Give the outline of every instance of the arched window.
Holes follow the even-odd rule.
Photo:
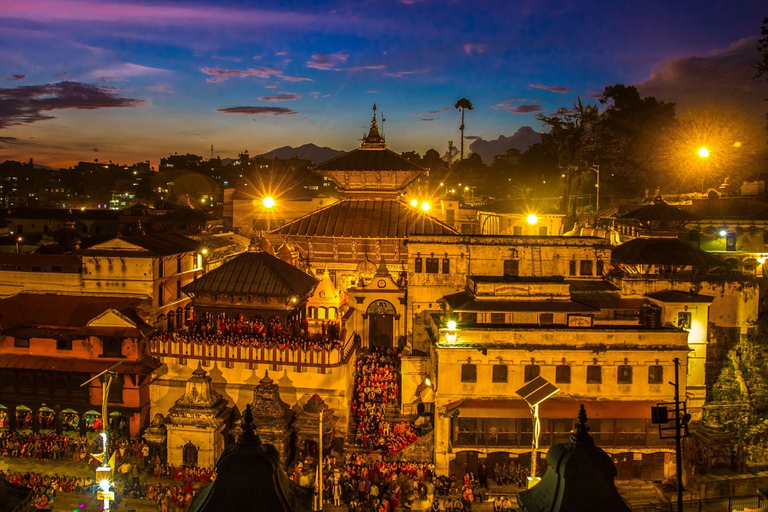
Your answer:
[[[335,319],[337,316],[337,309],[333,307],[329,308],[328,309],[328,318],[331,319]]]
[[[308,309],[308,317],[311,319],[313,319],[317,317],[317,308],[313,306],[310,306]]]
[[[327,311],[325,307],[318,307],[318,314],[317,318],[322,320],[326,318],[326,315]]]

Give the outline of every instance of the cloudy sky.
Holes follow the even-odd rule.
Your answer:
[[[396,151],[437,149],[443,154],[450,139],[458,145],[458,114],[452,106],[461,96],[470,99],[476,108],[466,116],[466,135],[491,141],[511,136],[524,126],[542,129],[534,117],[537,112],[549,113],[576,100],[594,98],[607,84],[637,84],[642,93],[678,103],[678,112],[717,102],[718,108],[740,110],[751,116],[760,130],[768,93],[768,82],[751,79],[761,21],[768,13],[765,0],[653,0],[517,1],[421,0],[264,1],[126,0],[0,0],[0,159],[28,159],[54,166],[67,166],[79,160],[150,161],[156,166],[159,158],[173,152],[209,155],[211,144],[217,156],[230,157],[247,148],[254,155],[285,145],[297,146],[309,142],[340,149],[353,149],[369,123],[374,101],[386,118],[385,131],[390,148]]]

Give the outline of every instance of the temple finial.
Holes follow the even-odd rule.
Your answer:
[[[260,438],[254,433],[253,415],[250,402],[246,406],[241,424],[242,433],[239,437],[238,442],[240,444],[260,444]]]
[[[590,427],[586,424],[588,420],[587,414],[584,405],[580,403],[580,409],[577,418],[579,422],[574,425],[575,429],[571,437],[571,442],[575,444],[594,444],[594,440],[589,433]]]

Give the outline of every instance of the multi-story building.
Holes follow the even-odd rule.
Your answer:
[[[80,295],[22,293],[0,301],[0,414],[8,418],[8,427],[20,431],[55,431],[77,435],[99,431],[102,418],[103,379],[97,379],[84,386],[86,381],[110,368],[115,372],[107,398],[112,426],[136,436],[149,422],[149,384],[160,363],[149,355],[149,346],[145,337],[154,330],[141,319],[136,308],[138,300],[124,297],[88,297]]]

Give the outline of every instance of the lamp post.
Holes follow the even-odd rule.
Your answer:
[[[317,501],[314,508],[315,511],[323,511],[323,492],[322,469],[323,459],[322,461],[323,439],[323,409],[321,408],[318,414],[319,420],[319,434],[317,446],[316,476],[317,496]]]
[[[700,147],[697,151],[698,157],[706,164],[710,156],[710,153],[707,147]],[[702,171],[701,176],[701,191],[703,195],[705,193],[704,184],[704,177],[705,175]]]
[[[124,362],[121,361],[81,384],[81,387],[86,385],[105,374],[105,379],[102,388],[102,431],[100,435],[102,438],[104,448],[102,466],[96,469],[96,480],[97,484],[101,490],[97,496],[103,496],[103,508],[104,512],[110,511],[110,501],[114,500],[114,492],[109,491],[113,484],[111,480],[112,469],[109,465],[109,453],[108,449],[109,445],[108,436],[108,409],[107,411],[109,389],[113,380],[118,374],[113,370],[118,366]]]
[[[596,190],[596,206],[595,213],[599,212],[599,205],[600,183],[600,165],[593,165],[591,170],[595,172],[597,177],[595,186]]]
[[[274,198],[270,196],[266,196],[262,201],[262,205],[265,209],[266,213],[266,231],[269,232],[270,230],[271,213],[276,204]]]
[[[539,410],[539,405],[560,390],[542,377],[538,376],[516,391],[516,394],[522,398],[529,406],[532,415],[533,429],[533,435],[531,455],[531,474],[528,478],[528,489],[537,484],[541,480],[536,476],[537,454],[539,446],[539,438],[541,429],[540,425]]]

